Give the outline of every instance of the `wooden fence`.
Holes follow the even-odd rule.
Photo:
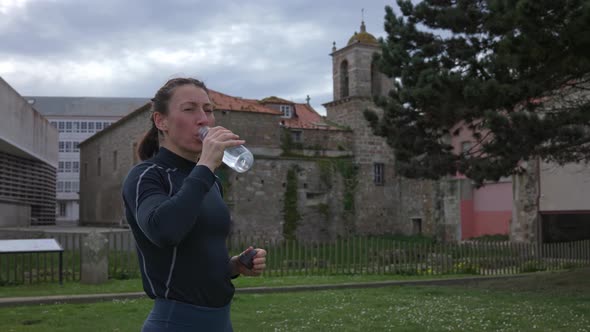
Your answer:
[[[378,237],[352,237],[323,243],[311,242],[281,241],[234,237],[227,242],[230,255],[237,255],[249,245],[254,244],[267,250],[267,268],[264,274],[268,277],[279,276],[365,274],[431,275],[454,274],[500,275],[549,270],[558,270],[590,266],[590,240],[573,242],[544,244],[540,245],[504,242],[465,242],[454,244],[440,244],[425,242],[410,242]],[[9,254],[0,256],[0,285],[58,281],[58,254]],[[139,272],[134,240],[129,231],[105,233],[108,239],[109,277],[118,279],[139,278]],[[64,280],[80,281],[82,234],[60,234],[54,237],[64,248]]]

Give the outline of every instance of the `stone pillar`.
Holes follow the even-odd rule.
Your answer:
[[[539,161],[533,160],[534,161],[523,162],[521,166],[526,170],[523,174],[513,176],[513,203],[512,218],[510,226],[510,241],[532,243],[538,241],[539,213],[539,178],[540,174],[539,169]]]
[[[462,193],[465,187],[470,189],[468,180],[458,179],[443,179],[438,182],[438,187],[435,191],[434,206],[435,211],[433,211],[436,226],[435,233],[436,238],[444,243],[453,243],[461,240],[461,203]]]
[[[100,233],[93,231],[84,238],[81,250],[81,283],[90,284],[98,284],[106,282],[108,279],[108,249],[107,251],[108,242],[107,238]]]

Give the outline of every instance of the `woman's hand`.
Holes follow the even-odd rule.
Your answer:
[[[245,140],[239,140],[239,136],[225,128],[217,126],[217,127],[210,128],[205,138],[202,142],[202,148],[199,160],[197,164],[206,166],[213,172],[221,164],[224,151],[227,147],[237,146],[245,143]]]
[[[235,267],[234,271],[240,274],[247,276],[258,276],[262,274],[266,267],[266,258],[267,252],[261,248],[257,248],[256,254],[253,258],[253,266],[250,270],[243,264],[239,261],[238,256],[232,256],[231,261]],[[255,249],[253,247],[249,247],[240,255],[244,255]]]

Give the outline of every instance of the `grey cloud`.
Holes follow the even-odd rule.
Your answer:
[[[150,97],[168,77],[176,75],[191,75],[205,79],[211,87],[226,93],[252,98],[261,98],[272,94],[302,102],[309,93],[314,106],[330,101],[332,96],[324,87],[330,81],[332,67],[330,55],[333,40],[342,48],[360,25],[361,15],[360,8],[365,7],[365,20],[368,31],[377,36],[383,35],[384,6],[394,2],[375,0],[362,2],[358,1],[265,0],[252,2],[236,1],[205,1],[183,0],[166,1],[118,0],[90,1],[69,0],[65,1],[30,1],[23,10],[16,10],[6,18],[0,12],[0,74],[23,95],[66,95]],[[72,65],[93,62],[95,67],[106,66],[103,71],[114,73],[97,79],[83,74],[71,75]],[[10,59],[20,67],[2,74],[2,59]],[[166,56],[180,56],[181,62],[164,61]],[[42,71],[24,68],[29,66],[49,67]],[[191,56],[174,55],[183,51]]]

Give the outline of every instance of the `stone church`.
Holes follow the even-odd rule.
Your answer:
[[[424,234],[447,240],[460,240],[460,221],[461,181],[421,181],[405,179],[395,174],[393,153],[382,138],[373,135],[363,113],[367,108],[379,112],[372,100],[374,95],[386,94],[392,85],[384,75],[378,72],[372,62],[373,53],[381,51],[376,38],[367,32],[364,23],[343,48],[332,47],[333,73],[333,101],[325,104],[328,116],[322,117],[308,104],[294,103],[274,96],[260,100],[233,97],[211,89],[210,96],[215,106],[216,123],[239,134],[255,155],[255,164],[249,172],[240,174],[223,167],[217,171],[224,184],[225,199],[232,212],[232,233],[274,239],[292,238],[322,241],[353,234]],[[139,140],[150,126],[150,104],[146,104],[80,144],[81,152],[80,217],[82,225],[125,226],[121,185],[130,168],[138,162],[135,151]]]

